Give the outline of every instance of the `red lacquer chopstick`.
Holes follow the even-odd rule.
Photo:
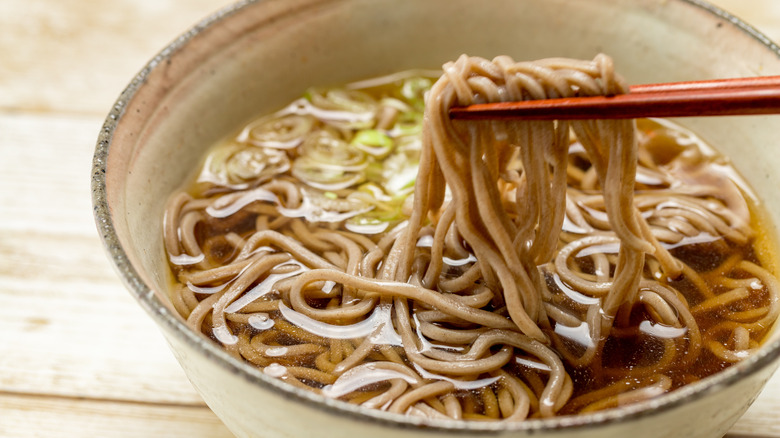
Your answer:
[[[630,93],[612,96],[580,97],[482,104],[451,108],[450,114],[453,119],[493,120],[525,119],[529,120],[670,117],[780,114],[780,76],[757,77],[638,85],[630,87]]]

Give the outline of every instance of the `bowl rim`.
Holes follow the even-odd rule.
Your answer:
[[[473,422],[454,420],[427,419],[371,409],[328,398],[296,387],[264,374],[261,370],[234,358],[210,340],[187,327],[178,315],[172,313],[145,282],[131,263],[118,237],[107,198],[106,167],[115,131],[129,103],[157,66],[163,64],[187,45],[195,36],[253,5],[284,0],[242,0],[218,10],[206,17],[172,41],[153,57],[132,79],[117,99],[106,118],[99,134],[93,158],[91,185],[93,213],[99,235],[111,262],[126,287],[146,312],[169,333],[203,355],[214,364],[252,384],[270,391],[281,391],[287,398],[329,414],[336,414],[354,421],[368,422],[399,429],[424,429],[433,433],[463,434],[480,433],[529,432],[552,429],[585,430],[609,424],[629,421],[661,413],[702,397],[772,365],[780,355],[780,338],[766,344],[753,356],[711,376],[651,400],[588,414],[540,419],[530,419],[518,422]],[[780,58],[780,47],[765,35],[739,18],[703,0],[671,0],[675,2],[692,5],[729,22],[738,30],[747,34]]]

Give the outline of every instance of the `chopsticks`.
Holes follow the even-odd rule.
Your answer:
[[[482,104],[450,108],[450,115],[453,119],[486,120],[509,120],[514,119],[537,120],[566,119],[609,119],[659,117],[678,117],[780,114],[780,76],[757,77],[636,85],[630,87],[630,93],[612,96],[579,97]]]

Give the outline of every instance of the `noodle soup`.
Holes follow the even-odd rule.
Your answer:
[[[729,162],[690,132],[661,120],[622,121],[544,122],[450,122],[443,109],[475,99],[494,100],[504,93],[520,93],[516,98],[542,98],[537,94],[614,93],[625,89],[605,56],[590,61],[552,60],[520,64],[502,56],[493,61],[465,57],[445,66],[445,77],[417,70],[334,88],[313,88],[279,112],[257,119],[209,151],[191,184],[170,199],[164,223],[164,239],[176,283],[171,286],[172,303],[189,325],[223,346],[229,353],[290,384],[348,402],[409,415],[470,420],[522,419],[589,412],[652,398],[712,374],[752,354],[780,312],[772,236],[764,231],[761,208]],[[575,84],[564,91],[545,75],[534,77],[534,84],[511,82],[512,75],[541,70]]]

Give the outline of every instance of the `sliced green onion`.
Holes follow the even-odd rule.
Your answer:
[[[419,165],[420,153],[419,146],[413,138],[406,138],[404,143],[398,146],[396,152],[384,160],[382,173],[380,182],[385,191],[391,195],[396,196],[408,193],[413,186],[416,178]]]
[[[409,111],[401,114],[396,119],[395,124],[390,131],[390,134],[395,137],[406,136],[419,136],[422,132],[423,113],[414,111]]]
[[[406,103],[398,99],[390,97],[385,97],[380,100],[379,105],[384,107],[385,106],[391,107],[397,110],[402,113],[409,112],[413,109]]]
[[[397,210],[397,200],[387,195],[380,189],[381,194],[375,194],[359,190],[351,193],[345,199],[353,200],[364,204],[373,206],[378,211],[393,211]]]
[[[286,149],[297,147],[314,128],[316,119],[309,115],[287,114],[280,116],[276,115],[266,118],[261,119],[249,125],[239,137],[239,141],[243,138],[248,142],[258,146]]]
[[[361,170],[365,168],[367,164],[365,153],[327,131],[319,131],[305,140],[300,149],[300,155],[314,162],[318,162],[329,168],[343,169],[348,171]]]
[[[376,100],[366,93],[358,90],[335,89],[331,89],[322,94],[312,94],[312,103],[324,109],[339,110],[344,110],[354,112],[365,112],[374,111],[377,105]]]
[[[322,192],[309,189],[303,190],[305,199],[308,199],[308,203],[317,208],[328,211],[341,213],[346,212],[355,212],[355,214],[365,213],[370,210],[372,206],[358,199],[344,198],[340,198],[335,192],[327,191]]]
[[[336,121],[353,127],[364,128],[373,126],[376,112],[378,105],[375,99],[366,93],[358,90],[332,89],[318,89],[314,88],[307,91],[305,98],[311,103],[308,112],[312,115],[326,121]]]
[[[207,157],[202,170],[198,178],[198,182],[207,182],[224,186],[246,185],[246,183],[259,183],[270,179],[290,169],[290,161],[286,153],[280,150],[253,146],[230,141],[223,144],[214,149]]]
[[[424,108],[424,95],[431,87],[432,83],[430,79],[422,77],[415,77],[405,80],[400,90],[401,95],[418,111],[422,112]]]
[[[323,190],[332,191],[344,189],[361,182],[365,179],[364,170],[368,164],[365,153],[327,131],[319,131],[306,139],[299,149],[300,157],[295,160],[292,167],[293,175],[309,185]]]
[[[357,188],[356,194],[363,193],[367,194],[380,201],[384,202],[388,202],[392,200],[392,197],[388,196],[380,186],[374,183],[369,182],[361,185]]]
[[[389,193],[398,194],[405,193],[414,187],[417,175],[417,165],[412,166],[406,166],[399,172],[392,174],[385,182],[385,186]]]
[[[380,130],[370,129],[366,129],[357,132],[350,144],[356,148],[368,154],[377,158],[382,158],[387,156],[393,150],[394,142],[387,134]]]
[[[323,163],[313,160],[307,157],[301,157],[294,161],[291,171],[294,176],[312,187],[327,191],[335,191],[344,189],[350,187],[363,181],[364,177],[363,173],[359,171],[351,171],[340,169],[336,166],[330,165],[323,165]]]

